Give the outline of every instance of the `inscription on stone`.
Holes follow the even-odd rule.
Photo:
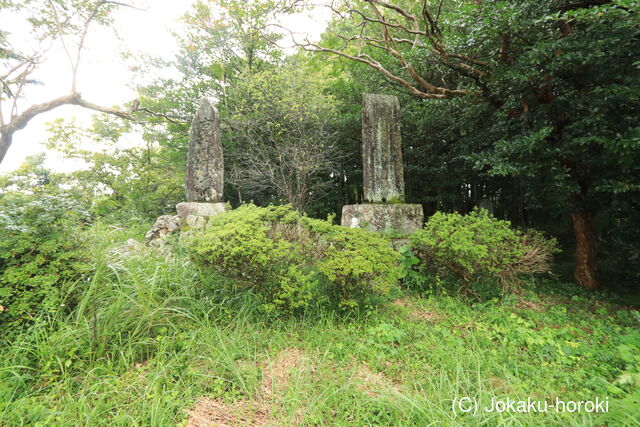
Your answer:
[[[362,134],[363,180],[364,199],[368,202],[404,202],[404,187],[402,149],[399,100],[396,96],[376,94],[363,94]]]
[[[186,182],[187,202],[219,202],[223,201],[224,165],[222,147],[220,139],[220,118],[217,109],[208,99],[203,99],[200,103],[196,114],[193,120],[190,132]]]

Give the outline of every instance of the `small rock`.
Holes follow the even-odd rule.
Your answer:
[[[132,238],[130,238],[123,244],[114,250],[115,253],[123,257],[129,257],[141,254],[147,249],[144,244]]]
[[[205,226],[207,222],[207,217],[198,215],[188,215],[186,218],[186,222],[188,226],[192,229],[201,228]]]
[[[158,245],[155,243],[162,243],[165,237],[170,234],[179,229],[180,225],[180,217],[173,215],[163,215],[157,218],[150,231],[145,234],[145,243],[148,245]]]

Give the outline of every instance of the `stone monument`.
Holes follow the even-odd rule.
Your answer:
[[[410,233],[422,228],[424,218],[422,206],[418,204],[404,204],[404,186],[399,99],[395,96],[372,94],[363,94],[362,138],[363,180],[364,198],[366,203],[362,204],[343,206],[341,224],[348,227],[365,227],[374,231],[397,231]]]
[[[365,201],[374,203],[385,202],[404,202],[404,185],[399,101],[396,96],[369,94],[363,94],[362,131],[363,188]]]
[[[221,134],[219,113],[213,104],[207,99],[203,99],[200,103],[191,127],[190,134],[186,180],[187,202],[179,203],[176,207],[177,215],[163,215],[156,220],[152,228],[145,236],[145,244],[163,249],[167,237],[172,233],[180,230],[181,225],[185,223],[192,227],[203,226],[208,218],[226,210],[226,206],[223,202],[224,164],[222,147],[220,139]]]
[[[224,171],[224,162],[221,142],[220,117],[216,108],[207,98],[201,100],[191,126],[190,133],[186,181],[187,202],[178,204],[176,208],[178,216],[184,220],[191,216],[197,216],[201,217],[212,216],[225,210],[225,205],[223,201]]]

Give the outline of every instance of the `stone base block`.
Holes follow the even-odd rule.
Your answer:
[[[221,202],[217,203],[186,202],[176,204],[176,211],[181,220],[186,220],[190,216],[200,216],[205,217],[214,216],[225,211],[226,211],[226,204]]]
[[[342,210],[341,225],[352,228],[361,227],[366,228],[372,231],[396,231],[408,233],[412,233],[422,228],[424,221],[423,207],[419,204],[359,204],[357,205],[345,205]]]

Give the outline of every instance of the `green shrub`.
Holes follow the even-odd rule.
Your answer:
[[[327,227],[327,222],[305,218],[302,222],[316,233],[320,234],[325,247],[323,256],[316,265],[318,269],[330,283],[339,303],[342,308],[354,308],[367,302],[372,302],[377,296],[384,296],[388,294],[393,284],[400,278],[399,255],[391,246],[389,240],[380,234],[359,228],[349,228],[331,225]]]
[[[383,236],[360,229],[350,229],[333,225],[328,221],[312,219],[300,215],[289,206],[272,206],[263,208],[252,205],[245,205],[235,210],[213,217],[204,230],[193,230],[183,243],[195,262],[233,280],[235,286],[251,288],[261,300],[265,309],[290,313],[302,310],[314,302],[332,300],[342,308],[355,308],[389,292],[390,287],[397,279],[397,255]]]
[[[50,314],[58,310],[62,301],[61,284],[78,280],[90,269],[82,250],[82,244],[76,233],[79,221],[84,214],[75,203],[62,197],[46,195],[6,194],[0,196],[0,326],[1,334],[5,337],[32,323],[40,316]]]
[[[214,217],[210,222],[206,233],[193,233],[193,237],[187,240],[193,256],[199,263],[211,266],[228,277],[236,279],[249,285],[254,282],[263,281],[274,270],[287,265],[292,259],[291,243],[283,239],[273,239],[268,235],[270,222],[283,222],[287,220],[272,209],[266,210],[261,210],[253,206],[248,206],[243,208]]]
[[[497,279],[506,290],[517,285],[522,275],[549,272],[552,255],[556,250],[556,241],[547,239],[538,232],[524,233],[511,228],[509,222],[496,219],[483,210],[475,210],[467,215],[438,212],[430,217],[424,228],[411,236],[411,244],[426,270],[443,275],[451,275],[460,280],[464,285],[484,279]]]

